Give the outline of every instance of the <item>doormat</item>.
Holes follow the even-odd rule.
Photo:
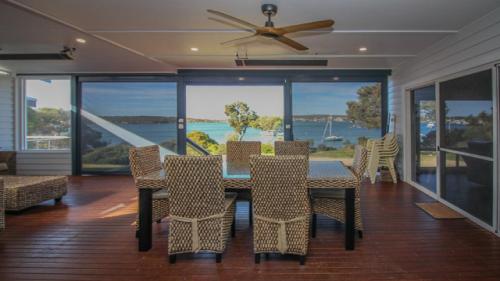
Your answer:
[[[437,202],[427,202],[425,203],[416,203],[416,205],[427,213],[431,216],[436,219],[462,219],[465,217],[441,203]]]

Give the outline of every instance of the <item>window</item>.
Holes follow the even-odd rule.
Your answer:
[[[293,138],[297,140],[308,140],[310,145],[310,160],[319,160],[323,159],[343,161],[347,165],[351,165],[354,152],[354,145],[363,144],[370,138],[381,138],[381,84],[365,82],[301,82],[292,84]]]
[[[136,146],[159,145],[162,159],[165,154],[173,154],[177,152],[177,130],[176,126],[177,110],[177,84],[173,82],[81,82],[81,97],[82,101],[81,110],[81,170],[83,174],[106,173],[129,173],[128,151],[130,146]]]
[[[24,106],[23,148],[27,150],[69,150],[71,146],[71,80],[68,78],[23,78],[22,83]]]
[[[201,85],[187,85],[186,93],[187,137],[212,154],[225,154],[225,145],[228,140],[261,141],[262,154],[274,154],[274,141],[283,139],[283,121],[284,107],[283,96],[284,90],[282,85]],[[188,147],[187,154],[196,154]]]

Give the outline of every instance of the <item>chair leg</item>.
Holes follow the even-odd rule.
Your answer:
[[[255,264],[260,264],[260,260],[261,256],[260,254],[255,254],[254,260],[255,258]]]
[[[222,258],[222,254],[218,253],[216,255],[216,263],[221,263]]]
[[[301,256],[300,257],[300,265],[305,265],[306,257],[305,255]]]
[[[58,204],[60,201],[61,203],[62,197],[59,197],[54,199],[55,204]]]
[[[175,264],[176,262],[176,255],[169,255],[169,263],[171,264]]]
[[[249,201],[249,225],[252,226],[253,224],[253,208],[252,203],[253,202]]]
[[[135,237],[138,238],[139,238],[139,230],[136,230],[135,233]]]
[[[317,214],[314,214],[313,212],[312,219],[312,229],[311,233],[313,238],[317,237],[316,236],[317,226]]]
[[[362,230],[358,230],[358,235],[360,239],[363,239],[363,231]]]
[[[236,227],[236,220],[234,216],[233,219],[231,227],[231,237],[235,237]]]
[[[155,222],[158,224],[159,224],[163,221],[160,219],[159,219]]]

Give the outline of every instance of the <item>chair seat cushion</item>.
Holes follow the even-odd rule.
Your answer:
[[[327,190],[314,190],[311,192],[311,196],[314,198],[324,198],[341,199],[345,198],[345,191],[341,189],[336,190],[334,189],[331,189]]]
[[[152,200],[167,199],[168,199],[168,191],[165,189],[160,189],[160,190],[153,192],[152,198],[154,199]]]

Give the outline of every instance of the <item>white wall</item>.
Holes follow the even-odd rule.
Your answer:
[[[6,76],[0,76],[0,150],[14,150],[14,79],[10,77]]]
[[[22,152],[17,152],[17,175],[71,175],[72,171],[71,166],[72,157],[70,152],[31,152],[26,151]]]

